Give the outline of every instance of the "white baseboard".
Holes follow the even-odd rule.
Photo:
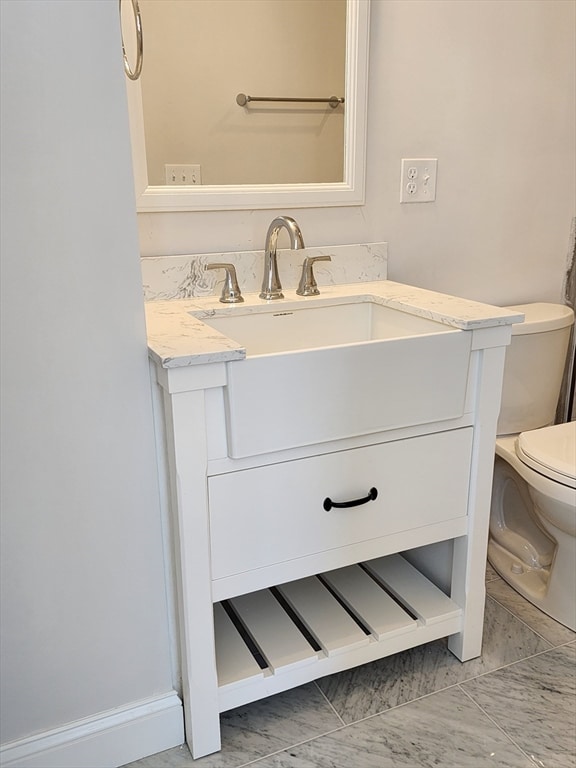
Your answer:
[[[184,740],[183,709],[181,701],[175,691],[161,696],[70,723],[66,726],[2,745],[0,749],[0,765],[4,768],[115,768],[144,757],[182,744]]]

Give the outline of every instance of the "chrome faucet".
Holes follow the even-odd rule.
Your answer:
[[[300,227],[294,219],[288,216],[281,216],[274,219],[270,225],[266,236],[264,266],[264,274],[260,298],[270,300],[283,298],[282,289],[279,277],[277,261],[277,242],[279,233],[282,228],[286,229],[290,238],[290,247],[295,250],[301,249],[305,247]]]

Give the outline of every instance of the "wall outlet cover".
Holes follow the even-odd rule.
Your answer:
[[[436,196],[437,159],[433,158],[420,158],[416,159],[401,159],[401,178],[400,201],[402,203],[431,202],[435,200]]]

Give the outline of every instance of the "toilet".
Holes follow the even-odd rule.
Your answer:
[[[488,558],[495,571],[516,590],[545,613],[571,629],[576,631],[576,422],[553,425],[574,317],[573,310],[563,305],[536,303],[509,307],[525,314],[524,323],[513,326],[511,343],[506,355],[501,408],[498,424],[490,519]]]

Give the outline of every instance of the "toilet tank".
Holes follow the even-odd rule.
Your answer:
[[[525,323],[513,325],[511,343],[506,352],[501,408],[497,428],[498,435],[512,434],[553,424],[562,382],[571,329],[574,322],[574,313],[568,306],[548,303],[534,303],[508,307],[525,314]]]

